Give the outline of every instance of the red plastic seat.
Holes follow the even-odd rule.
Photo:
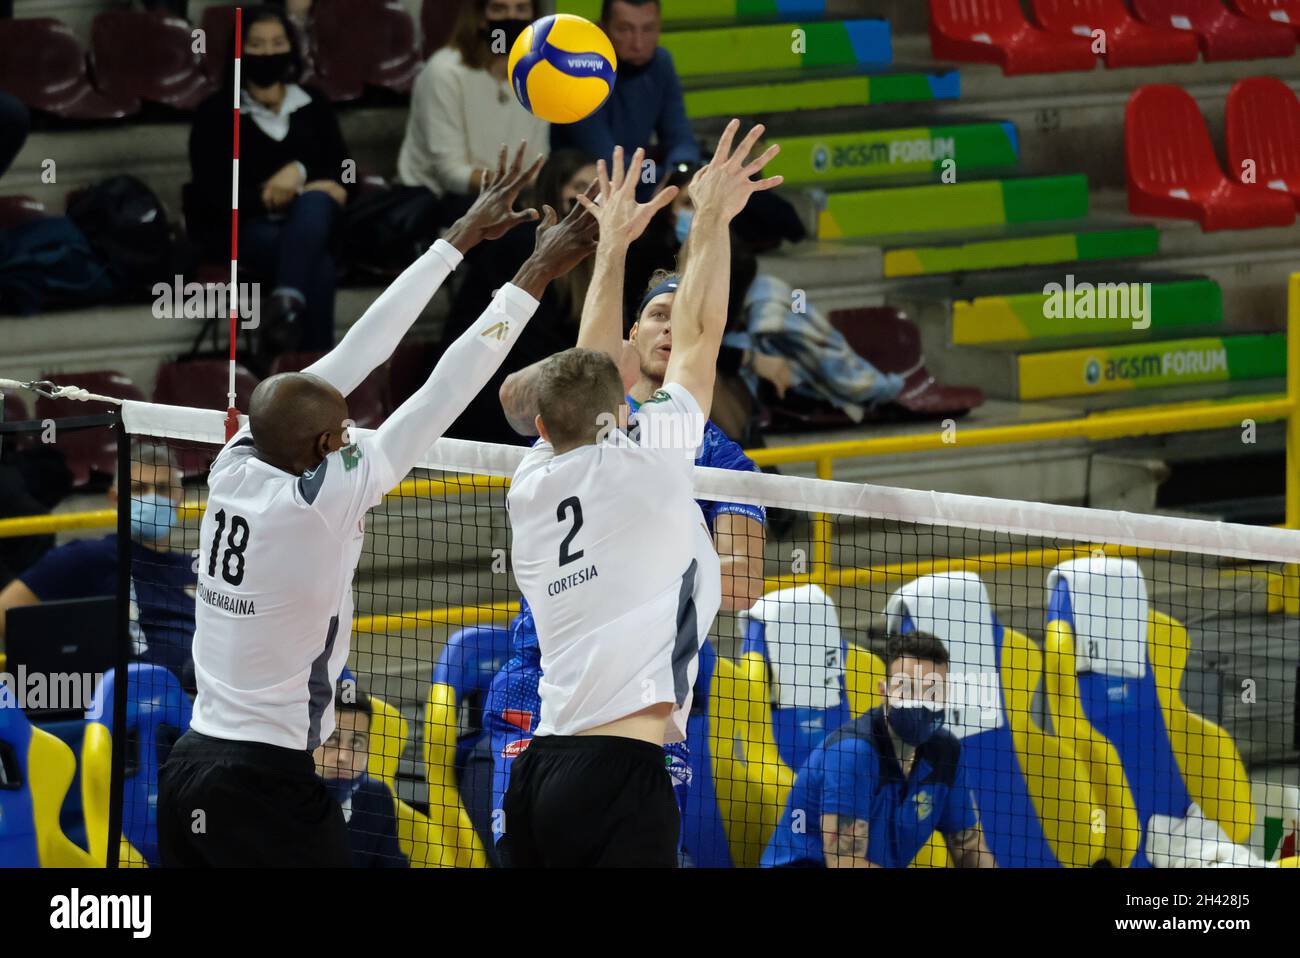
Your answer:
[[[415,22],[397,0],[334,0],[316,7],[313,30],[313,43],[317,72],[314,82],[335,102],[358,99],[368,84],[403,94],[408,94],[422,65],[417,44]]]
[[[26,403],[20,394],[16,392],[3,392],[3,421],[10,422],[25,421],[30,417]]]
[[[1300,210],[1300,100],[1287,84],[1273,77],[1256,77],[1238,81],[1228,95],[1225,118],[1228,162],[1231,173],[1241,181],[1247,162],[1253,162],[1253,183],[1244,183],[1289,194]]]
[[[357,426],[369,429],[377,428],[384,420],[388,412],[387,396],[388,390],[388,368],[386,364],[372,372],[347,398],[349,416]],[[282,354],[275,359],[270,374],[302,370],[321,357],[323,353],[308,353],[299,352]]]
[[[1033,0],[1034,14],[1038,24],[1051,33],[1073,35],[1091,38],[1094,30],[1104,30],[1106,47],[1103,57],[1107,67],[1126,67],[1195,62],[1199,54],[1199,44],[1194,34],[1172,28],[1151,26],[1135,19],[1121,0]]]
[[[236,5],[218,5],[205,8],[201,20],[201,26],[205,35],[205,53],[201,56],[205,74],[212,83],[218,86],[223,83],[228,62],[232,58]]]
[[[113,95],[134,97],[181,110],[191,110],[217,88],[204,72],[203,57],[192,49],[192,28],[184,19],[146,11],[110,10],[97,15],[92,24],[91,59],[100,89]]]
[[[33,220],[43,218],[47,215],[45,205],[31,196],[9,196],[0,198],[0,229],[11,228]]]
[[[938,59],[966,62],[986,62],[999,64],[1006,75],[1092,70],[1098,58],[1092,51],[1092,39],[1072,35],[1066,36],[1049,33],[1030,24],[1025,18],[1018,0],[930,0],[930,32],[933,55]]]
[[[110,477],[116,475],[117,441],[112,429],[104,428],[60,431],[55,425],[55,445],[62,453],[77,487],[87,486],[96,474]],[[61,374],[47,374],[42,377],[63,385],[75,385],[97,394],[116,398],[143,401],[145,396],[129,377],[111,369]],[[100,402],[82,402],[64,399],[52,399],[38,396],[35,405],[35,418],[41,420],[105,414],[117,407]]]
[[[1135,215],[1196,219],[1205,231],[1290,225],[1295,219],[1295,208],[1288,196],[1247,187],[1225,177],[1219,166],[1205,122],[1193,98],[1179,86],[1156,84],[1137,89],[1127,105],[1125,121],[1125,144],[1129,208]]]
[[[1285,25],[1260,22],[1234,14],[1218,0],[1134,0],[1134,8],[1139,17],[1153,26],[1168,26],[1195,32],[1206,61],[1218,61],[1291,56],[1296,50],[1296,34]]]
[[[1234,0],[1235,8],[1249,19],[1272,24],[1276,23],[1290,26],[1300,35],[1300,0]]]
[[[225,359],[200,359],[165,363],[159,367],[152,400],[157,403],[200,408],[225,410],[227,406],[228,377],[229,365]],[[175,449],[185,479],[205,475],[218,447],[185,445]],[[260,380],[242,365],[236,365],[236,402],[241,412],[248,413],[250,396]]]
[[[421,26],[423,37],[422,49],[425,60],[449,42],[460,14],[461,6],[465,0],[423,0],[421,8]]]
[[[27,19],[0,19],[0,88],[14,95],[30,108],[65,119],[78,121],[119,119],[139,111],[140,101],[132,97],[106,94],[93,88],[88,76],[85,53],[71,30],[53,17]]]

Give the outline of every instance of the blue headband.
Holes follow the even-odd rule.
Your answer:
[[[679,276],[673,275],[648,292],[642,300],[637,312],[636,319],[638,321],[648,305],[652,301],[659,296],[668,293],[675,293],[679,285]]]

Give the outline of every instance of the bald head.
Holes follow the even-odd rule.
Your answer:
[[[327,455],[343,446],[344,424],[348,417],[346,400],[338,390],[320,377],[307,373],[290,372],[273,376],[263,381],[253,392],[250,403],[250,425],[255,446],[262,459],[297,476],[315,468]]]

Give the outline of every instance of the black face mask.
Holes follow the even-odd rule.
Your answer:
[[[259,87],[266,88],[286,80],[290,71],[291,57],[289,53],[275,54],[243,55],[241,59],[241,70],[249,82]]]
[[[491,52],[498,55],[507,55],[513,47],[519,36],[530,26],[532,21],[512,18],[492,21],[488,22],[487,26],[480,30],[480,35],[488,44]],[[503,31],[506,44],[505,52],[492,47],[498,30]]]

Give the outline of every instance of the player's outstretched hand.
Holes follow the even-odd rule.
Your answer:
[[[623,250],[642,235],[654,216],[678,195],[679,189],[674,186],[661,191],[647,203],[638,203],[636,196],[638,181],[637,171],[641,169],[646,150],[639,148],[634,154],[630,166],[624,165],[624,147],[618,146],[614,151],[612,176],[603,158],[597,162],[599,198],[579,196],[578,201],[599,223],[599,247]]]
[[[550,282],[566,274],[596,251],[599,225],[594,216],[581,204],[575,204],[574,208],[563,220],[559,220],[555,210],[547,204],[538,227],[535,249],[516,277],[514,284],[539,299]],[[589,200],[595,197],[600,184],[593,182],[584,196]]]
[[[733,150],[736,135],[740,128],[740,120],[732,119],[721,136],[715,154],[708,164],[701,168],[691,182],[691,199],[696,211],[697,219],[717,217],[728,223],[744,209],[753,193],[773,189],[785,181],[780,175],[757,180],[753,179],[781,150],[775,143],[754,161],[745,161],[766,130],[761,123],[752,128]]]
[[[498,239],[511,229],[520,224],[537,220],[539,216],[537,209],[513,210],[514,204],[520,192],[534,180],[544,161],[540,154],[526,169],[523,165],[528,142],[524,139],[520,144],[511,162],[506,145],[501,145],[497,170],[485,172],[480,193],[467,213],[452,226],[445,239],[463,254],[482,241]]]

